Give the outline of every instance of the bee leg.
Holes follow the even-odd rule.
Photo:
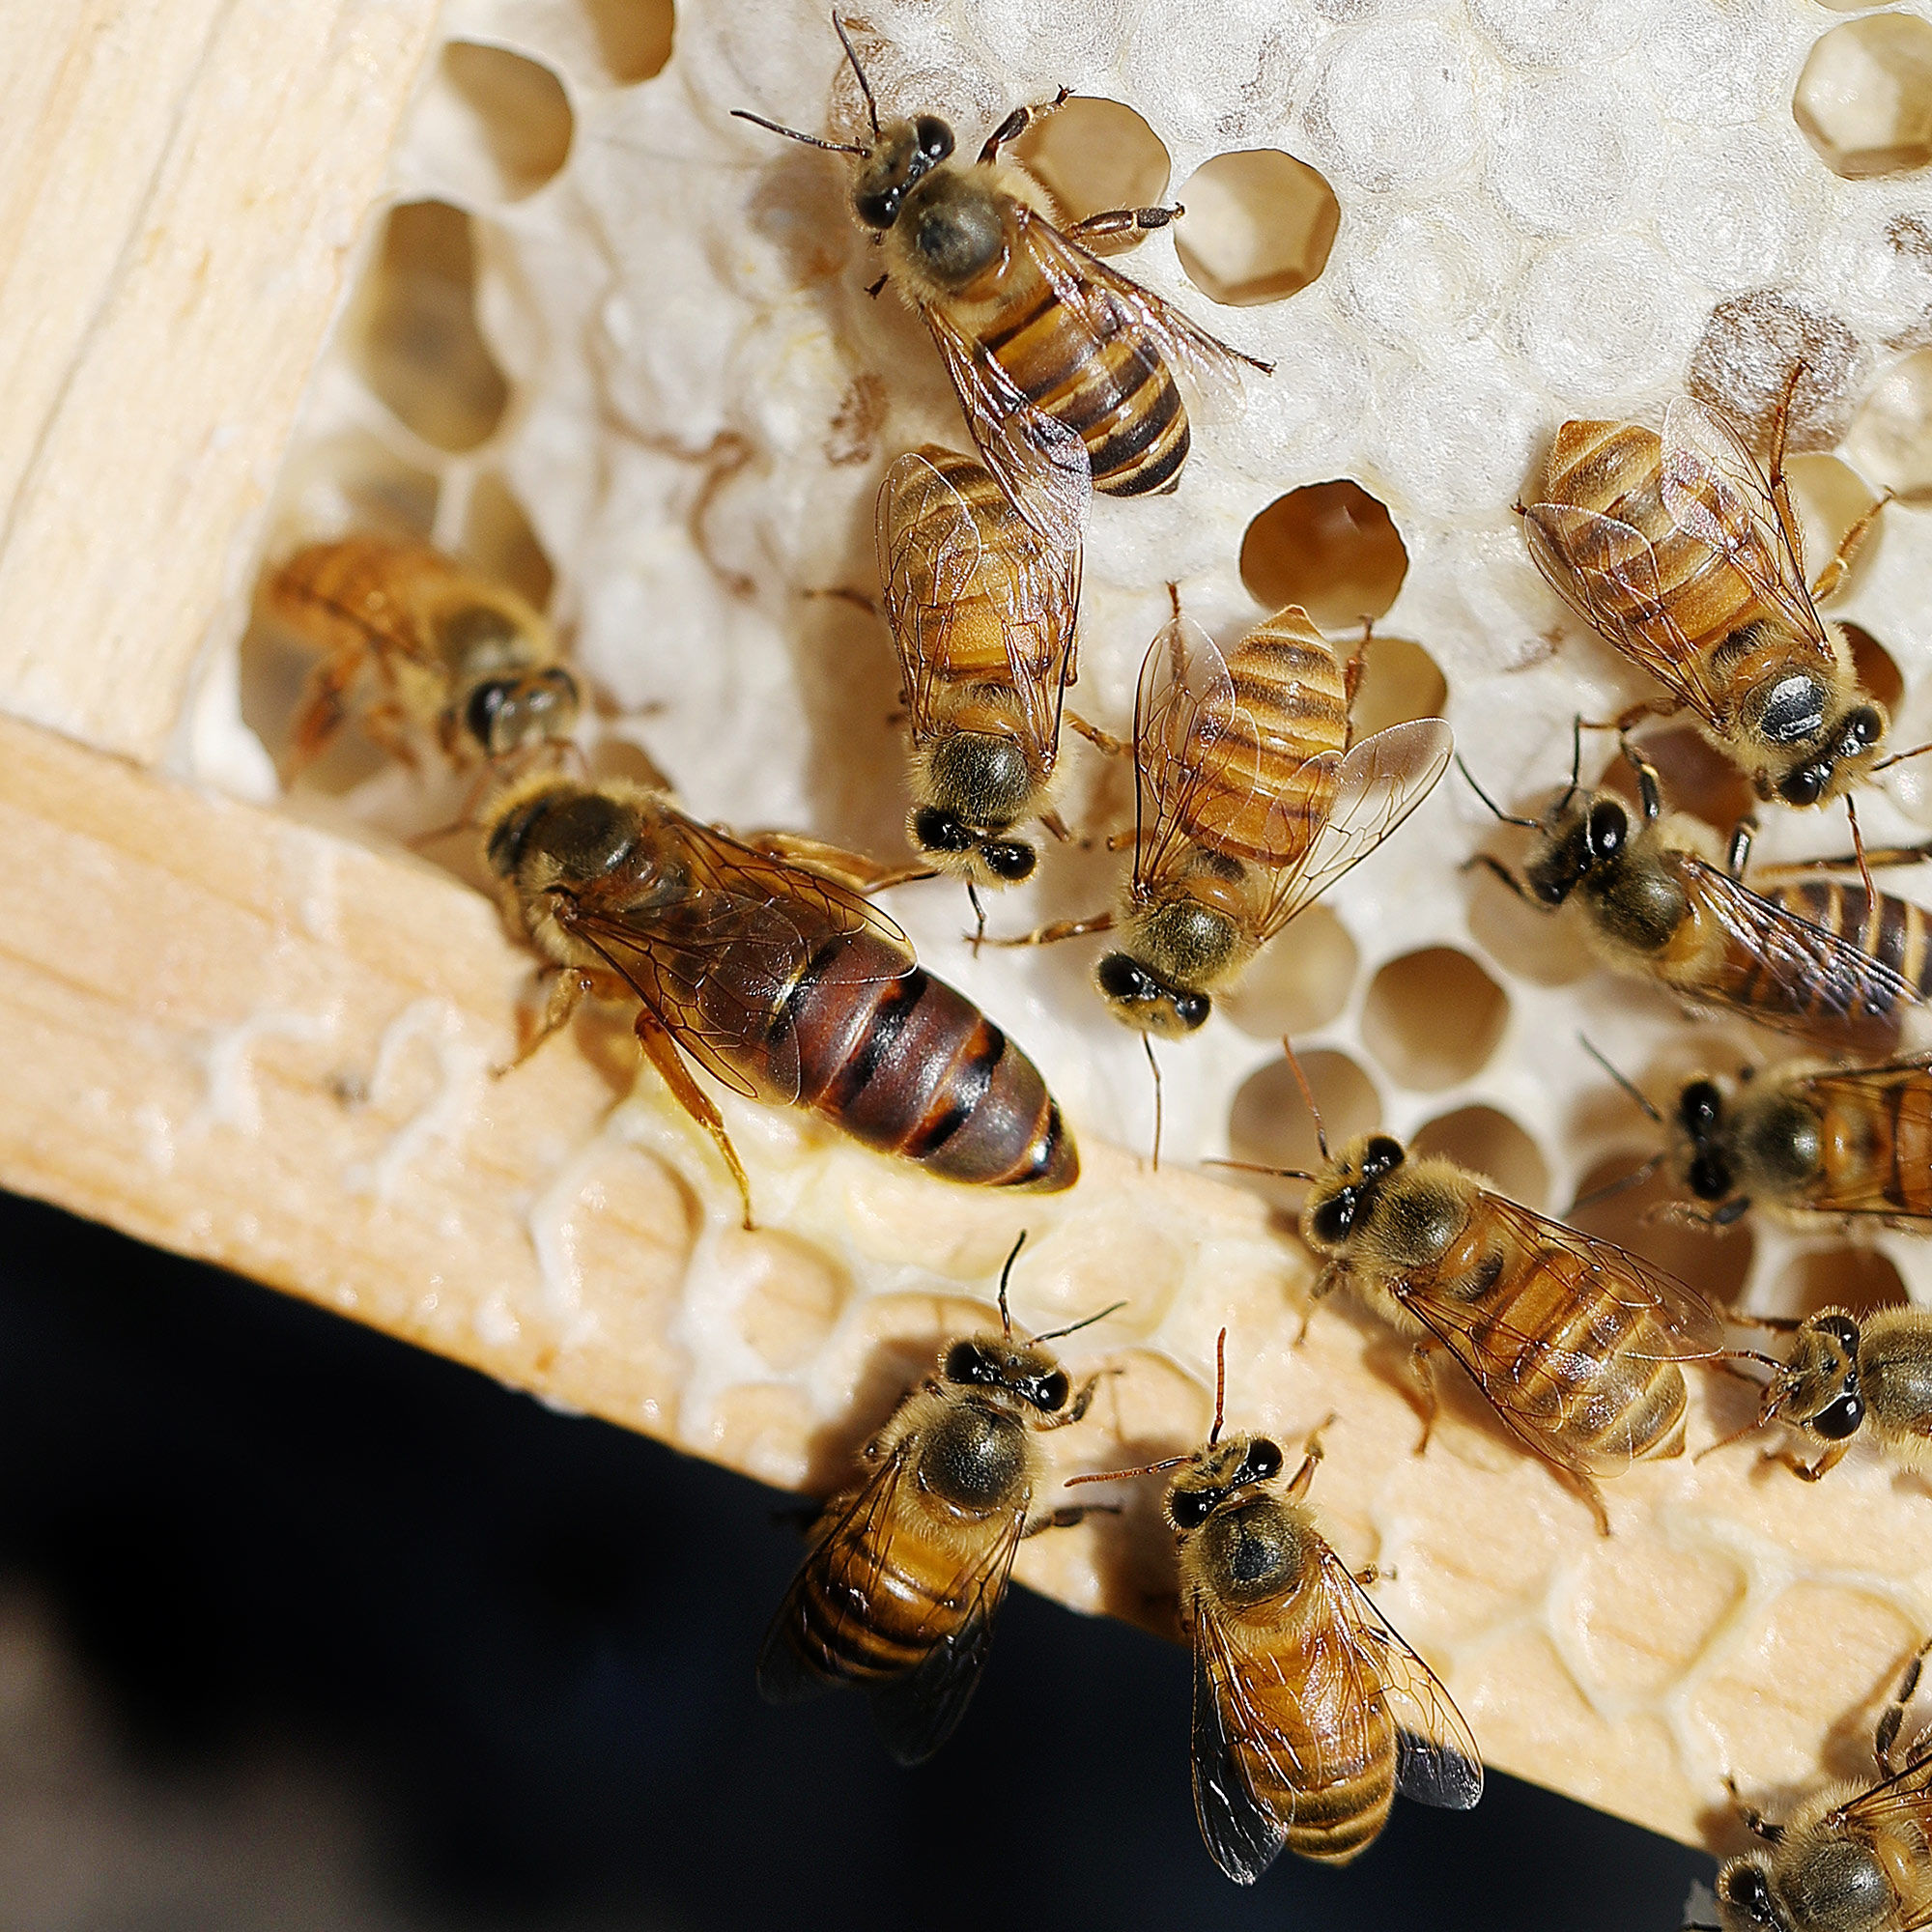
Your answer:
[[[1439,1411],[1439,1400],[1435,1382],[1432,1357],[1441,1345],[1431,1341],[1416,1344],[1411,1350],[1408,1361],[1410,1376],[1417,1393],[1417,1409],[1422,1422],[1422,1433],[1411,1454],[1420,1457],[1427,1451]]]
[[[1770,1843],[1779,1843],[1785,1835],[1783,1827],[1770,1822],[1753,1806],[1744,1801],[1733,1776],[1727,1773],[1722,1780],[1741,1821],[1748,1832]]]
[[[1810,587],[1813,599],[1826,600],[1837,589],[1878,518],[1893,497],[1894,493],[1889,488],[1848,530],[1833,554]]]
[[[1049,810],[1038,814],[1038,821],[1057,842],[1069,842],[1074,835],[1057,810]]]
[[[1110,930],[1115,923],[1113,912],[1107,911],[1085,920],[1059,922],[1037,929],[1033,932],[1009,938],[992,938],[984,942],[990,946],[1009,948],[1052,944],[1068,938]]]
[[[864,895],[898,885],[936,877],[932,868],[913,864],[890,866],[799,833],[765,830],[738,835],[750,848],[818,875]]]
[[[502,1078],[532,1056],[548,1039],[568,1022],[584,997],[621,998],[629,989],[614,977],[580,967],[562,966],[539,969],[534,983],[548,986],[542,1010],[533,1027],[520,1027],[520,1044],[513,1059],[492,1069],[494,1078]]]
[[[1552,1471],[1563,1485],[1571,1490],[1589,1509],[1599,1534],[1606,1539],[1612,1535],[1609,1520],[1598,1485],[1589,1477],[1581,1472],[1551,1463]]]
[[[1895,1775],[1897,1768],[1893,1761],[1893,1752],[1904,1716],[1918,1689],[1925,1658],[1932,1650],[1932,1638],[1928,1638],[1915,1652],[1907,1663],[1899,1684],[1879,1721],[1875,1735],[1874,1755],[1888,1776]],[[1908,1761],[1917,1761],[1932,1744],[1932,1733],[1922,1733],[1910,1751]]]
[[[852,605],[875,619],[880,614],[876,601],[865,592],[848,586],[807,587],[798,594],[806,598],[842,601]]]
[[[1780,1464],[1802,1480],[1811,1484],[1819,1481],[1844,1457],[1850,1446],[1849,1440],[1832,1445],[1822,1454],[1816,1463],[1808,1464],[1794,1453],[1788,1450],[1768,1453],[1761,1459],[1763,1463]]]
[[[1373,620],[1365,615],[1362,620],[1363,632],[1360,643],[1351,654],[1345,668],[1345,710],[1350,713],[1365,671],[1367,652],[1373,637]],[[1349,728],[1350,744],[1353,743],[1353,723],[1350,717]]]
[[[1100,212],[1084,218],[1065,231],[1069,236],[1088,241],[1135,232],[1145,232],[1164,227],[1185,211],[1180,205],[1170,207],[1152,206]]]
[[[345,654],[324,660],[310,672],[291,726],[291,739],[280,764],[277,777],[285,788],[321,754],[347,718],[347,693],[362,667],[359,655]]]
[[[1308,1306],[1292,1347],[1298,1349],[1306,1339],[1314,1314],[1322,1300],[1332,1293],[1340,1282],[1340,1271],[1332,1264],[1319,1275],[1310,1290]]]
[[[1328,1415],[1309,1432],[1303,1442],[1303,1462],[1287,1487],[1286,1494],[1293,1499],[1299,1499],[1310,1487],[1316,1467],[1325,1458],[1321,1436],[1338,1418],[1333,1410]]]
[[[1029,1539],[1049,1529],[1075,1526],[1090,1514],[1121,1514],[1121,1505],[1116,1503],[1063,1506],[1028,1520],[1021,1531],[1021,1540]]]
[[[1860,861],[1856,852],[1788,861],[1760,868],[1759,879],[1770,879],[1815,870],[1843,870],[1855,867]],[[1865,865],[1873,868],[1896,867],[1922,864],[1932,861],[1932,840],[1924,844],[1899,847],[1868,848],[1864,854]]]
[[[1107,756],[1126,755],[1132,749],[1130,742],[1116,737],[1092,724],[1068,707],[1064,714],[1065,721],[1075,731]]]
[[[1499,860],[1490,854],[1478,853],[1465,860],[1459,869],[1465,871],[1478,868],[1490,871],[1511,890],[1516,896],[1543,910],[1548,910],[1523,882]]]
[[[1001,149],[1019,137],[1034,121],[1053,112],[1070,97],[1070,90],[1063,86],[1050,101],[1016,107],[990,134],[983,145],[979,157],[980,164],[995,162]]]
[[[1758,827],[1755,814],[1747,813],[1738,820],[1731,833],[1726,853],[1726,871],[1733,880],[1742,881]]]
[[[639,1009],[634,1027],[643,1051],[684,1111],[709,1133],[738,1187],[743,1206],[743,1226],[749,1231],[754,1228],[749,1181],[717,1107],[697,1084],[684,1062],[673,1037],[646,1009]]]
[[[1640,808],[1645,824],[1653,824],[1661,817],[1662,810],[1662,788],[1660,771],[1628,737],[1620,737],[1620,748],[1622,754],[1635,776],[1638,784]]]

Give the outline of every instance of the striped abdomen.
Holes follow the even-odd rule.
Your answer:
[[[1888,894],[1868,895],[1863,886],[1818,878],[1769,887],[1761,895],[1799,918],[1839,937],[1896,973],[1922,995],[1932,992],[1932,940],[1925,911],[1914,903]]]
[[[1075,321],[1033,258],[1026,230],[1041,216],[1015,204],[1011,210],[1013,238],[995,291],[987,292],[992,313],[976,328],[980,343],[1021,392],[1047,415],[1079,434],[1088,455],[1094,489],[1104,494],[1131,497],[1174,488],[1189,450],[1190,435],[1186,412],[1171,372],[1155,345],[1132,317],[1100,298],[1089,306],[1094,328]],[[969,299],[982,299],[978,288],[966,292]]]
[[[1590,1475],[1612,1475],[1636,1458],[1681,1451],[1686,1400],[1684,1378],[1645,1307],[1618,1298],[1586,1250],[1499,1236],[1480,1205],[1435,1268],[1435,1299],[1465,1303],[1466,1354],[1482,1367],[1482,1380],[1509,1387],[1508,1414],[1522,1425],[1537,1450],[1566,1467]]]
[[[699,998],[724,1037],[716,1043],[767,1095],[813,1111],[860,1142],[956,1181],[1048,1191],[1068,1188],[1078,1177],[1077,1151],[1058,1107],[1032,1063],[977,1007],[873,932],[861,930],[827,936],[774,1005],[762,1038],[729,1037],[746,1013],[742,988],[733,984],[733,948],[725,949]]]
[[[1788,1205],[1823,1212],[1890,1213],[1932,1219],[1932,1071],[1911,1068],[1885,1075],[1826,1076],[1800,1085],[1799,1092],[1816,1109],[1819,1122],[1819,1158],[1816,1176],[1801,1187]]]
[[[1338,759],[1350,736],[1345,668],[1301,610],[1292,605],[1249,633],[1226,660],[1237,702],[1232,718],[1206,721],[1215,734],[1211,743],[1201,743],[1198,731],[1179,762],[1194,776],[1179,823],[1195,844],[1273,871],[1298,864],[1330,809],[1336,783],[1332,760],[1309,771],[1309,761],[1326,753]]]

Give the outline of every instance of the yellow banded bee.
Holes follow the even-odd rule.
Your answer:
[[[757,1662],[757,1686],[768,1702],[790,1702],[846,1683],[866,1689],[888,1749],[901,1764],[918,1764],[937,1750],[959,1721],[980,1676],[1020,1541],[1050,1527],[1071,1525],[1087,1512],[1075,1506],[1034,1515],[1032,1505],[1043,1472],[1037,1435],[1082,1420],[1100,1378],[1093,1375],[1075,1390],[1046,1343],[1075,1332],[1125,1304],[1120,1303],[1070,1327],[1016,1343],[1006,1294],[1018,1242],[1000,1276],[1001,1332],[946,1343],[935,1374],[908,1395],[864,1454],[870,1473],[826,1504],[812,1532],[813,1544],[774,1620]]]
[[[1481,1797],[1483,1775],[1478,1747],[1446,1690],[1365,1594],[1375,1573],[1353,1576],[1320,1532],[1304,1499],[1321,1452],[1316,1432],[1293,1477],[1277,1486],[1285,1463],[1279,1444],[1264,1435],[1222,1436],[1226,1329],[1217,1342],[1216,1415],[1207,1443],[1194,1453],[1133,1470],[1072,1479],[1081,1484],[1178,1468],[1164,1510],[1177,1538],[1181,1621],[1194,1651],[1193,1783],[1198,1821],[1211,1858],[1238,1884],[1254,1884],[1285,1847],[1308,1859],[1342,1864],[1365,1850],[1382,1829],[1397,1794],[1438,1807],[1468,1810]]]
[[[1002,886],[1031,877],[1037,862],[1036,848],[1014,833],[1031,818],[1043,818],[1053,830],[1052,794],[1065,689],[1076,679],[1075,627],[1081,571],[1080,547],[1049,545],[1017,515],[984,467],[929,443],[897,458],[882,484],[877,508],[877,550],[886,611],[898,650],[912,743],[910,841],[924,859],[975,885]]]
[[[1879,1720],[1873,1748],[1880,1778],[1865,1787],[1835,1785],[1807,1800],[1784,1824],[1772,1823],[1739,1799],[1742,1820],[1766,1847],[1725,1862],[1716,1885],[1719,1924],[1687,1926],[1684,1932],[1913,1932],[1932,1922],[1932,1734],[1921,1733],[1902,1754],[1897,1748],[1898,1732],[1918,1682],[1927,1646],[1921,1646],[1907,1665],[1897,1691]]]
[[[1045,190],[1019,167],[1000,161],[1001,151],[1059,101],[1016,109],[993,131],[971,166],[954,161],[954,129],[932,113],[882,122],[867,76],[837,13],[833,21],[864,97],[872,130],[869,145],[823,140],[741,109],[735,115],[794,141],[853,156],[852,213],[883,248],[887,273],[920,313],[934,339],[986,466],[1029,524],[1054,546],[1076,541],[1091,490],[1121,497],[1166,491],[1177,483],[1191,443],[1188,413],[1175,380],[1178,372],[1205,390],[1227,385],[1242,361],[1266,373],[1272,366],[1235,351],[1080,246],[1080,240],[1166,226],[1179,211],[1158,207],[1097,213],[1064,232],[1054,223]]]
[[[681,812],[661,793],[616,780],[594,785],[547,773],[504,789],[484,814],[483,848],[509,923],[556,969],[540,1038],[562,1023],[584,993],[638,1001],[638,1038],[676,1100],[713,1138],[751,1211],[749,1186],[717,1107],[690,1072],[687,1058],[742,1097],[807,1109],[865,1144],[959,1182],[1049,1191],[1070,1187],[1079,1173],[1074,1142],[1034,1064],[971,1002],[919,966],[905,935],[862,895],[878,868],[803,838],[786,838],[786,850],[810,853],[811,868],[740,841]]]
[[[426,742],[458,767],[568,740],[581,710],[578,682],[558,659],[555,636],[546,619],[511,587],[479,577],[430,546],[365,534],[304,547],[270,574],[259,590],[261,606],[278,621],[323,651],[297,712],[284,775],[290,777],[318,756],[352,711],[369,738],[392,754],[414,766]]]

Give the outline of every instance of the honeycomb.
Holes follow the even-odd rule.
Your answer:
[[[1380,1123],[1552,1212],[1650,1151],[1649,1127],[1584,1052],[1577,1030],[1654,1093],[1692,1065],[1727,1071],[1782,1051],[1594,970],[1577,935],[1458,867],[1507,840],[1453,777],[1395,838],[1286,933],[1199,1038],[1163,1050],[1163,1160],[1148,1171],[1153,1099],[1139,1043],[1107,1018],[1089,981],[1093,943],[974,953],[957,887],[932,881],[890,898],[923,955],[1026,1043],[1080,1133],[1087,1175],[1070,1195],[1016,1203],[946,1188],[854,1151],[808,1121],[724,1101],[760,1212],[748,1235],[724,1168],[613,1035],[578,1034],[618,1094],[587,1138],[533,1143],[516,1192],[532,1265],[482,1293],[471,1333],[511,1375],[575,1362],[581,1400],[684,1447],[786,1487],[828,1488],[945,1335],[986,1322],[997,1264],[1024,1226],[1015,1318],[1043,1328],[1127,1296],[1075,1358],[1118,1367],[1087,1426],[1047,1439],[1066,1474],[1190,1446],[1207,1428],[1216,1329],[1231,1327],[1231,1424],[1295,1432],[1339,1409],[1314,1499],[1344,1555],[1393,1571],[1379,1601],[1441,1671],[1493,1761],[1690,1839],[1727,1832],[1726,1770],[1764,1797],[1860,1769],[1870,1713],[1932,1616],[1932,1516],[1921,1491],[1861,1450],[1818,1489],[1757,1474],[1749,1449],[1638,1470],[1609,1488],[1613,1541],[1456,1385],[1425,1459],[1388,1338],[1331,1303],[1297,1347],[1311,1273],[1276,1183],[1204,1176],[1201,1157],[1305,1162],[1315,1144],[1277,1042],[1293,1033],[1334,1137]],[[1210,14],[1155,0],[869,0],[853,22],[884,108],[946,112],[968,151],[1012,104],[1075,92],[1019,149],[1070,215],[1166,194],[1189,213],[1132,252],[1131,273],[1276,371],[1201,431],[1178,496],[1095,506],[1087,548],[1079,710],[1119,732],[1172,579],[1191,614],[1225,639],[1290,599],[1340,635],[1375,620],[1361,727],[1444,712],[1482,781],[1519,810],[1567,774],[1573,717],[1612,715],[1649,687],[1569,617],[1534,573],[1510,510],[1566,415],[1658,416],[1686,387],[1761,432],[1796,360],[1791,470],[1816,562],[1884,490],[1896,496],[1834,601],[1905,746],[1931,738],[1932,220],[1932,26],[1910,13],[1832,14],[1802,0],[1214,0]],[[593,758],[611,770],[654,757],[697,814],[898,854],[905,808],[896,667],[883,626],[835,590],[872,590],[872,497],[894,453],[965,433],[923,327],[894,298],[867,298],[873,258],[845,214],[842,164],[726,118],[740,105],[809,129],[851,128],[859,102],[817,0],[454,0],[277,495],[268,553],[361,525],[425,533],[551,606],[602,701]],[[1645,1217],[1655,1187],[1604,1202],[1587,1221],[1717,1294],[1765,1312],[1932,1295],[1923,1248],[1744,1226],[1719,1237]],[[267,800],[301,664],[260,628],[206,666],[182,757],[199,780]],[[1072,1604],[1164,1625],[1156,1498],[1127,1496],[1124,1516],[1027,1544],[1017,1574]],[[375,835],[423,832],[461,812],[461,787],[382,766],[348,735],[286,804],[302,817]],[[412,1160],[457,1161],[488,1099],[487,1051],[413,1008],[390,1031],[434,1047],[434,1077],[393,1168],[344,1182],[383,1190]],[[998,933],[1099,909],[1122,864],[1094,840],[1046,849],[1037,878],[992,904]],[[1742,806],[1738,785],[1686,727],[1653,738],[1675,799],[1720,830]],[[1069,741],[1065,813],[1098,836],[1130,810],[1125,773]],[[1873,843],[1932,831],[1932,772],[1904,764],[1860,809]],[[1692,1443],[1738,1426],[1749,1392],[1693,1373]],[[1769,817],[1762,859],[1836,848],[1840,820]]]

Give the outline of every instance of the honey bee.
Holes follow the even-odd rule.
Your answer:
[[[581,697],[576,678],[557,660],[557,643],[548,621],[514,589],[475,575],[428,545],[361,535],[302,548],[267,578],[259,593],[264,609],[322,651],[296,715],[284,775],[292,775],[318,756],[353,709],[372,741],[414,767],[425,740],[460,768],[569,739],[577,723]]]
[[[1574,764],[1571,783],[1540,820],[1512,817],[1470,782],[1500,820],[1534,831],[1539,838],[1520,877],[1487,853],[1468,861],[1492,872],[1520,897],[1548,911],[1578,903],[1593,949],[1612,969],[1660,983],[1693,1005],[1726,1008],[1764,1025],[1849,1046],[1882,1046],[1896,1039],[1907,1009],[1921,1007],[1932,961],[1907,943],[1918,929],[1917,909],[1887,895],[1835,886],[1828,896],[1813,883],[1759,895],[1739,880],[1748,826],[1734,840],[1728,870],[1711,863],[1693,849],[1700,835],[1687,817],[1664,815],[1658,771],[1626,739],[1622,749],[1640,785],[1640,823],[1615,794],[1580,788]]]
[[[1031,1514],[1043,1470],[1037,1435],[1082,1420],[1101,1377],[1093,1375],[1077,1390],[1044,1345],[1098,1321],[1123,1302],[1065,1329],[1018,1343],[1012,1337],[1006,1292],[1017,1242],[1000,1283],[1001,1331],[950,1342],[940,1351],[937,1374],[911,1391],[864,1453],[870,1473],[826,1504],[812,1531],[812,1545],[771,1627],[757,1662],[757,1686],[768,1702],[790,1702],[846,1683],[866,1688],[888,1749],[900,1764],[918,1764],[937,1750],[956,1726],[977,1686],[1020,1541],[1050,1527],[1068,1526],[1087,1513],[1076,1506]]]
[[[1048,545],[1016,514],[985,468],[930,443],[897,458],[885,478],[878,499],[877,547],[886,611],[898,648],[912,740],[910,841],[927,861],[975,884],[1001,886],[1029,878],[1037,861],[1035,846],[1013,836],[1014,827],[1049,813],[1065,693],[1076,676],[1075,622],[1081,571],[1080,549]]]
[[[1397,1793],[1438,1808],[1469,1809],[1482,1796],[1483,1771],[1476,1744],[1445,1689],[1365,1594],[1376,1573],[1353,1576],[1322,1537],[1304,1499],[1321,1453],[1317,1431],[1294,1476],[1278,1487],[1284,1453],[1269,1436],[1238,1435],[1222,1442],[1226,1330],[1218,1341],[1214,1426],[1201,1450],[1134,1471],[1072,1479],[1078,1484],[1179,1467],[1165,1499],[1165,1515],[1177,1537],[1181,1622],[1194,1652],[1193,1782],[1198,1822],[1211,1858],[1236,1884],[1254,1884],[1285,1847],[1311,1860],[1339,1864],[1354,1859],[1381,1832]]]
[[[1042,943],[1118,927],[1123,943],[1098,962],[1096,983],[1117,1019],[1143,1032],[1179,1038],[1198,1030],[1210,1014],[1213,992],[1230,990],[1270,938],[1399,827],[1436,784],[1454,753],[1450,727],[1438,718],[1399,724],[1353,744],[1349,709],[1359,668],[1343,663],[1301,610],[1292,605],[1250,632],[1228,659],[1197,625],[1180,616],[1177,610],[1147,653],[1139,682],[1133,742],[1137,785],[1133,867],[1118,910],[1050,926],[1012,944]]]
[[[1815,586],[1806,586],[1800,530],[1781,466],[1788,397],[1778,415],[1769,477],[1730,423],[1686,397],[1670,403],[1661,435],[1632,423],[1568,421],[1556,432],[1541,500],[1520,509],[1530,554],[1549,582],[1607,641],[1666,686],[1669,696],[1635,711],[1691,709],[1705,736],[1739,766],[1762,798],[1808,808],[1838,798],[1872,771],[1889,727],[1886,709],[1860,685],[1842,631],[1822,621],[1813,599],[1834,588],[1877,509],[1857,525]]]
[[[1897,1734],[1918,1686],[1926,1646],[1910,1660],[1894,1697],[1879,1719],[1873,1747],[1880,1778],[1863,1789],[1839,1784],[1805,1802],[1786,1823],[1774,1825],[1739,1799],[1741,1819],[1767,1848],[1728,1861],[1719,1872],[1716,1889],[1719,1924],[1687,1926],[1684,1932],[1912,1932],[1932,1922],[1932,1734],[1921,1733],[1898,1760]]]
[[[1161,207],[1097,213],[1064,232],[1054,223],[1045,190],[1019,167],[1000,162],[1000,151],[1059,101],[1015,109],[991,134],[972,166],[952,161],[956,136],[949,124],[930,113],[881,123],[871,85],[837,13],[833,22],[862,90],[872,128],[869,146],[823,140],[741,109],[735,116],[806,145],[854,156],[851,208],[884,251],[886,273],[922,316],[933,337],[984,462],[1022,516],[1050,544],[1060,548],[1077,540],[1090,491],[1132,497],[1174,488],[1188,452],[1191,429],[1175,373],[1208,391],[1229,384],[1239,362],[1268,373],[1272,365],[1236,352],[1079,245],[1086,239],[1162,227],[1179,211]]]
[[[1047,1191],[1072,1186],[1079,1170],[1074,1142],[1033,1063],[967,999],[919,966],[905,935],[862,896],[866,863],[818,846],[811,870],[687,817],[657,791],[616,781],[591,785],[549,772],[505,788],[485,812],[482,844],[510,925],[556,968],[540,1040],[589,992],[640,1002],[634,1026],[645,1053],[680,1104],[713,1138],[751,1211],[749,1185],[717,1108],[687,1066],[687,1057],[730,1091],[752,1100],[805,1108],[865,1144],[955,1181]]]

